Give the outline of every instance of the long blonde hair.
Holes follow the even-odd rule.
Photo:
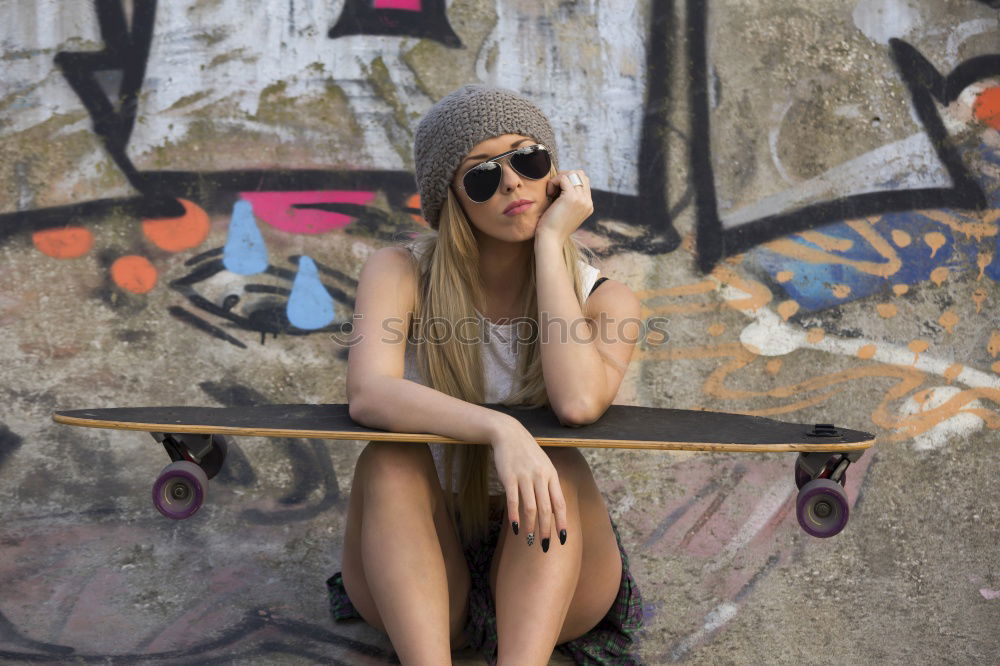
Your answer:
[[[402,244],[411,252],[418,268],[418,288],[407,340],[421,339],[416,355],[418,368],[428,386],[454,397],[477,404],[484,404],[486,392],[480,345],[461,344],[453,334],[440,343],[432,328],[414,333],[413,324],[417,318],[422,323],[440,321],[470,323],[474,330],[461,329],[463,338],[481,340],[482,319],[474,310],[484,302],[484,288],[479,271],[479,249],[469,221],[450,187],[441,213],[438,231],[420,234]],[[493,463],[491,445],[450,445],[445,447],[444,464],[446,479],[445,498],[450,517],[463,542],[470,543],[487,535],[489,503],[489,468]],[[519,327],[517,340],[530,340],[518,349],[517,375],[522,381],[502,404],[509,407],[534,408],[549,405],[542,370],[539,336],[527,334]],[[563,258],[573,280],[574,289],[582,309],[587,295],[583,294],[578,263],[582,255],[591,259],[595,254],[571,234],[563,246]],[[537,325],[539,315],[534,264],[532,259],[527,282],[519,299],[526,305],[520,327],[529,320]],[[453,495],[453,473],[456,455],[461,463],[457,507]],[[461,511],[460,524],[455,510]]]

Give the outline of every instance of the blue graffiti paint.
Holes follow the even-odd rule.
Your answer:
[[[1000,281],[1000,233],[995,238],[995,242],[993,250],[993,260],[984,269],[984,275],[999,283]]]
[[[226,269],[232,272],[243,275],[252,275],[265,271],[268,266],[268,257],[266,245],[255,221],[251,204],[247,201],[241,200],[234,205],[228,234],[223,253],[223,263]]]
[[[805,262],[774,252],[762,245],[747,253],[746,265],[752,270],[769,275],[777,284],[777,273],[790,270],[794,276],[791,281],[778,285],[787,296],[799,303],[799,313],[808,313],[873,296],[889,295],[892,286],[902,284],[913,286],[929,281],[933,269],[947,267],[951,277],[972,273],[978,275],[977,259],[984,245],[979,239],[954,233],[950,227],[928,217],[918,210],[884,213],[873,228],[875,232],[888,243],[900,261],[900,268],[886,277],[863,272],[851,266],[830,261],[818,263]],[[849,260],[885,263],[888,259],[877,252],[868,240],[862,237],[844,222],[838,222],[815,230],[825,235],[850,240],[851,247],[843,251],[833,251],[831,255]],[[989,209],[1000,208],[1000,188],[995,178],[985,169],[973,173],[987,196]],[[1000,166],[1000,150],[983,143],[967,149],[972,152],[969,162]],[[1000,233],[993,240],[993,259],[984,269],[984,276],[1000,283]],[[932,256],[930,248],[924,239],[931,231],[941,234],[946,241]],[[850,294],[844,299],[836,297],[831,288],[834,284],[850,286]],[[891,235],[897,230],[903,232],[912,240],[900,248]],[[969,217],[971,211],[942,208],[942,212],[960,219]],[[798,235],[790,235],[786,239],[805,247],[821,249]],[[900,189],[900,183],[890,181],[878,184],[879,189]]]
[[[900,261],[900,267],[887,277],[862,271],[850,265],[831,262],[821,263],[806,262],[774,252],[762,246],[753,250],[748,256],[750,262],[777,281],[777,274],[782,271],[792,271],[794,278],[781,285],[788,297],[799,303],[799,312],[807,313],[822,310],[876,295],[890,293],[891,286],[899,284],[915,285],[928,281],[933,270],[941,266],[948,266],[954,274],[968,269],[970,257],[958,247],[949,228],[914,211],[900,213],[886,213],[875,226],[876,233],[890,244]],[[832,251],[832,255],[851,261],[884,264],[890,260],[878,252],[868,241],[845,223],[835,223],[816,230],[825,235],[852,241],[851,247],[843,251]],[[924,241],[924,236],[933,231],[943,235],[946,243],[931,256],[931,249]],[[892,230],[904,231],[912,240],[908,245],[901,247],[892,242]],[[794,234],[787,239],[803,246],[821,251],[820,247]],[[846,298],[838,298],[832,289],[833,285],[847,285],[851,289]]]
[[[287,307],[287,317],[291,324],[301,329],[312,330],[321,328],[333,322],[336,316],[334,300],[320,280],[317,268],[313,260],[307,256],[302,256],[299,261],[299,269],[294,281]]]
[[[1000,232],[994,237],[993,260],[984,268],[984,275],[1000,283]],[[992,209],[1000,209],[1000,186],[996,181],[988,180],[984,176],[980,181],[989,199],[989,204]],[[1000,167],[1000,149],[982,144],[979,152],[982,159],[994,167]]]

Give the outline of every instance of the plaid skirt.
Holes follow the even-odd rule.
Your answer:
[[[612,607],[601,621],[585,635],[556,646],[557,650],[572,658],[576,664],[595,665],[642,666],[634,643],[643,625],[643,606],[640,592],[630,572],[628,557],[622,545],[618,529],[612,517],[611,524],[615,534],[623,564],[620,587]],[[469,601],[469,612],[465,633],[469,640],[468,645],[484,657],[490,666],[496,666],[498,655],[498,642],[495,610],[489,586],[490,561],[497,544],[503,515],[501,505],[499,513],[492,509],[489,518],[489,530],[486,538],[464,547],[464,553],[471,572],[471,587]],[[336,622],[362,618],[348,597],[342,581],[342,572],[338,571],[326,581],[331,611]]]

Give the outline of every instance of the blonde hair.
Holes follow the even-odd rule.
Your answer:
[[[484,302],[484,288],[479,271],[479,249],[469,221],[450,187],[440,215],[438,231],[418,235],[403,244],[413,255],[418,268],[418,288],[407,340],[414,339],[413,323],[440,320],[471,323],[476,330],[462,329],[462,336],[467,340],[470,333],[480,341],[482,320],[474,311]],[[455,445],[445,447],[444,464],[446,479],[445,498],[450,517],[463,543],[486,537],[489,518],[489,466],[493,465],[491,445]],[[453,334],[439,344],[431,330],[422,330],[416,335],[425,343],[417,345],[417,365],[427,385],[451,396],[476,404],[484,404],[486,390],[480,345],[461,344]],[[536,408],[549,404],[542,371],[539,336],[526,334],[520,327],[528,324],[527,320],[518,321],[518,341],[530,340],[518,349],[517,376],[523,379],[502,405],[519,408]],[[595,253],[571,235],[563,245],[563,259],[572,279],[581,310],[587,295],[582,294],[581,276],[578,264],[582,255],[591,260]],[[537,324],[538,310],[534,263],[533,259],[520,301],[525,303],[524,317]],[[460,462],[458,505],[453,499],[453,473],[456,456]],[[461,512],[461,526],[455,511]],[[427,337],[436,341],[426,345]]]

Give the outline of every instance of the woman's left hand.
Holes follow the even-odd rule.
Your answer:
[[[565,241],[594,211],[589,179],[583,170],[568,170],[559,172],[546,183],[546,194],[550,197],[551,203],[541,217],[536,228],[536,238],[542,235],[553,235],[561,241]],[[569,174],[577,174],[583,183],[575,186],[569,179]]]

